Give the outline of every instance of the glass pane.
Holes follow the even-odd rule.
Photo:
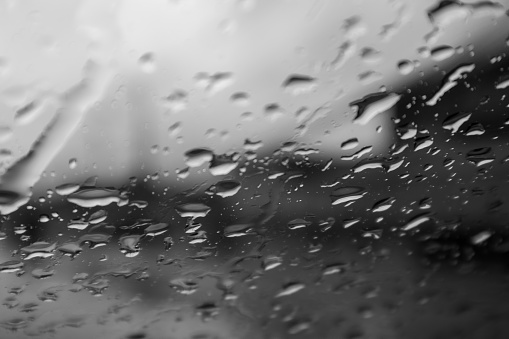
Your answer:
[[[0,338],[300,338],[506,338],[509,334],[507,297],[509,234],[507,223],[509,139],[505,134],[509,124],[507,93],[509,89],[507,2],[379,0],[331,1],[182,0],[44,1],[0,2],[0,322]]]

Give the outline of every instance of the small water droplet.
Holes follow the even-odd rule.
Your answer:
[[[71,169],[75,169],[77,166],[77,159],[75,158],[73,158],[69,160],[69,168]]]

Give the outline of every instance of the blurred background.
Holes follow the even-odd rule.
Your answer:
[[[0,210],[2,219],[0,249],[1,338],[50,337],[169,338],[506,338],[508,307],[499,301],[508,293],[507,162],[509,158],[506,95],[509,79],[506,51],[509,28],[506,2],[414,1],[257,1],[253,0],[79,1],[0,2]]]

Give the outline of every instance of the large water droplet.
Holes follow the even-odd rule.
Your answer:
[[[275,296],[276,298],[280,297],[287,296],[294,294],[303,289],[306,287],[305,284],[296,282],[291,282],[293,283],[289,283],[284,286],[283,287],[280,292],[278,292]]]
[[[417,227],[418,226],[430,220],[431,219],[428,212],[427,212],[416,215],[412,218],[401,228],[403,231],[407,231]]]
[[[238,167],[238,160],[234,160],[235,156],[221,155],[215,155],[209,167],[209,171],[212,175],[216,176],[227,175],[231,172]]]
[[[180,216],[183,217],[188,217],[193,218],[204,217],[210,212],[211,208],[208,206],[202,203],[186,203],[175,207],[175,209]]]
[[[0,264],[0,272],[4,273],[8,273],[17,272],[22,270],[24,266],[24,263],[21,261],[15,260],[11,260],[13,261],[8,261],[1,263]]]
[[[431,58],[435,61],[442,61],[449,58],[455,54],[455,50],[454,48],[450,46],[445,45],[443,46],[438,46],[431,50]]]
[[[99,206],[106,206],[112,203],[116,203],[120,206],[121,205],[126,205],[128,202],[127,198],[122,197],[121,192],[115,189],[99,188],[88,188],[86,189],[82,189],[78,191],[67,196],[67,200],[70,202],[80,206],[89,208]]]
[[[229,197],[234,195],[240,190],[241,186],[240,182],[239,182],[235,180],[222,180],[211,186],[207,191],[211,193],[211,194],[215,194],[224,198]]]
[[[330,196],[332,200],[332,205],[342,204],[357,200],[363,197],[367,193],[364,188],[356,186],[352,186],[348,187],[342,187],[335,190]]]
[[[50,243],[40,241],[42,242],[36,242],[28,246],[21,248],[21,252],[25,255],[24,260],[28,260],[34,258],[45,258],[53,256],[56,248],[56,243]]]
[[[350,103],[350,106],[357,106],[357,115],[353,121],[353,122],[357,124],[364,125],[368,124],[374,117],[390,109],[400,100],[401,96],[397,94],[393,93],[377,93],[366,96],[360,100]]]
[[[153,224],[147,227],[144,231],[145,234],[149,236],[155,236],[160,235],[168,231],[168,226],[170,226],[166,223],[156,223],[158,224]]]
[[[290,230],[296,230],[294,229],[304,228],[312,224],[312,222],[302,219],[295,219],[288,222],[288,225],[287,225]]]
[[[475,69],[475,64],[468,64],[464,65],[461,65],[449,73],[444,80],[439,90],[434,94],[432,98],[425,102],[429,106],[434,106],[440,100],[443,95],[453,88],[458,84],[458,80],[462,78],[464,74],[471,72]]]
[[[197,148],[189,150],[185,154],[186,160],[185,162],[187,166],[192,167],[198,167],[208,162],[212,161],[214,154],[211,149],[205,148]]]
[[[466,113],[458,112],[449,116],[443,121],[442,126],[444,129],[452,131],[451,132],[451,133],[455,133],[458,131],[462,124],[469,120],[471,116],[471,113]]]
[[[318,86],[315,78],[309,76],[303,75],[291,75],[284,81],[282,85],[285,92],[293,95],[297,95],[306,94],[314,91]]]

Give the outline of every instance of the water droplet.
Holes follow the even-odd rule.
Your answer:
[[[88,222],[90,224],[97,224],[104,221],[107,217],[107,212],[104,210],[99,210],[90,215]]]
[[[182,90],[175,90],[165,98],[163,100],[163,106],[167,108],[173,113],[177,113],[186,110],[188,106],[188,93]]]
[[[106,290],[110,285],[110,283],[108,279],[103,278],[99,276],[97,276],[83,283],[83,287],[87,289],[92,293],[90,294],[97,296],[101,296],[105,289]]]
[[[427,209],[431,208],[431,205],[432,199],[428,197],[426,198],[424,198],[419,201],[419,208],[422,209]]]
[[[471,243],[475,245],[478,245],[484,242],[492,236],[492,233],[488,231],[482,231],[471,238]]]
[[[392,207],[393,203],[395,202],[395,198],[393,197],[390,197],[380,200],[374,204],[372,208],[372,212],[382,212],[387,210]]]
[[[186,203],[175,207],[175,209],[180,216],[183,217],[196,218],[200,217],[204,217],[210,212],[211,208],[208,206],[202,203]]]
[[[238,161],[234,160],[235,156],[221,155],[215,155],[209,167],[209,171],[212,175],[216,176],[227,175],[231,172],[238,167]]]
[[[245,149],[249,151],[255,151],[262,147],[263,147],[263,143],[261,140],[257,141],[252,141],[249,139],[245,139],[244,145],[244,149]]]
[[[69,168],[71,169],[75,169],[77,166],[77,159],[75,158],[73,158],[69,160]]]
[[[341,160],[349,161],[354,160],[360,158],[365,155],[370,153],[373,149],[373,147],[371,146],[365,146],[358,151],[351,155],[347,156],[341,156]]]
[[[38,279],[42,279],[50,277],[54,275],[55,271],[52,269],[44,269],[38,268],[33,270],[32,270],[31,274],[34,278]]]
[[[335,263],[329,264],[325,266],[321,274],[325,276],[335,274],[342,273],[344,272],[348,265],[344,263],[340,262],[342,263]]]
[[[367,85],[380,80],[383,78],[382,74],[378,72],[371,70],[369,70],[358,74],[358,78],[360,83],[363,85]]]
[[[325,232],[334,226],[335,222],[336,222],[335,218],[331,217],[329,217],[325,220],[321,220],[318,225],[319,225],[320,229],[321,232]]]
[[[196,148],[188,151],[184,154],[186,158],[185,162],[187,166],[191,167],[198,167],[204,164],[205,163],[212,161],[214,154],[211,149],[205,148]]]
[[[16,110],[16,113],[14,119],[16,124],[23,125],[28,124],[34,121],[42,110],[41,108],[42,104],[41,102],[37,101],[33,101]]]
[[[26,319],[20,317],[18,318],[14,318],[9,320],[5,320],[0,322],[0,326],[4,328],[5,329],[12,331],[17,331],[26,327],[30,324],[30,320]]]
[[[246,107],[250,105],[250,98],[248,94],[244,92],[238,92],[233,94],[232,94],[230,98],[230,101],[234,104],[241,107]]]
[[[206,302],[208,303],[201,304],[200,306],[196,307],[196,314],[203,320],[201,321],[207,322],[216,317],[219,313],[220,308],[215,304],[211,302]]]
[[[273,269],[279,266],[283,263],[283,259],[281,257],[273,255],[269,255],[265,257],[264,258],[262,262],[262,268],[266,271]]]
[[[204,242],[207,241],[207,235],[205,231],[201,230],[198,231],[198,232],[188,235],[189,240],[189,244],[199,244]]]
[[[0,264],[0,272],[5,273],[7,273],[18,272],[22,270],[24,266],[24,263],[20,261],[16,260],[12,260],[14,261],[7,261]]]
[[[177,177],[181,179],[184,179],[188,177],[190,173],[189,168],[190,167],[186,167],[186,168],[180,170],[176,170]]]
[[[367,193],[364,188],[356,186],[352,186],[348,187],[342,187],[335,190],[330,196],[332,200],[332,205],[342,204],[357,200],[363,197]]]
[[[404,231],[407,231],[412,229],[430,220],[432,220],[431,219],[428,212],[426,212],[417,215],[409,220],[401,229]]]
[[[67,196],[68,201],[82,207],[86,207],[89,208],[99,206],[106,206],[112,203],[116,203],[120,206],[122,205],[126,205],[128,202],[127,198],[122,197],[121,192],[115,189],[99,188],[85,188],[87,189],[82,189]]]
[[[470,113],[466,113],[458,112],[449,116],[443,121],[442,126],[444,129],[449,130],[454,134],[458,131],[462,124],[469,120],[472,114]]]
[[[168,231],[168,226],[170,226],[166,223],[156,223],[158,224],[153,224],[147,227],[144,231],[145,234],[149,236],[155,236],[160,235]]]
[[[384,163],[380,161],[376,160],[366,160],[360,162],[351,168],[354,173],[359,173],[366,170],[371,169],[386,169],[386,167]]]
[[[458,84],[458,80],[462,78],[464,74],[471,72],[475,69],[475,64],[464,64],[466,65],[461,65],[457,67],[447,75],[442,84],[439,90],[434,94],[432,98],[426,101],[426,105],[430,106],[434,106],[440,100],[443,95],[453,88]]]
[[[86,234],[80,237],[78,242],[80,245],[86,243],[90,244],[90,248],[95,248],[97,247],[106,245],[110,240],[112,236],[108,234],[98,233],[93,233],[91,234]]]
[[[251,224],[233,224],[235,225],[230,225],[224,228],[224,236],[229,238],[245,236],[247,235],[254,234],[251,230],[253,225]]]
[[[454,55],[456,51],[453,47],[446,45],[442,46],[439,46],[431,50],[431,58],[435,61],[442,61],[449,58]]]
[[[296,335],[309,330],[311,329],[312,322],[306,319],[298,319],[300,320],[296,320],[289,322],[288,333],[288,334],[292,335]]]
[[[368,124],[374,117],[390,109],[400,100],[401,96],[397,94],[393,93],[388,94],[386,93],[377,93],[366,96],[360,100],[350,103],[350,107],[357,106],[357,115],[353,122],[357,124],[364,125]]]
[[[133,235],[126,235],[119,238],[120,250],[127,257],[134,257],[138,255],[140,251],[139,243],[143,236],[142,234],[135,234]]]
[[[345,35],[348,39],[354,39],[354,40],[359,38],[367,32],[367,28],[363,22],[362,23],[362,18],[359,16],[355,15],[345,19],[341,27]]]
[[[369,47],[363,47],[360,52],[360,56],[362,60],[363,61],[367,63],[372,64],[379,62],[381,59],[381,52],[373,48]]]
[[[414,147],[414,151],[418,151],[426,148],[432,145],[433,143],[433,139],[429,136],[422,136],[415,139]]]
[[[154,72],[156,67],[155,62],[155,55],[152,53],[146,53],[141,56],[140,57],[138,61],[143,72],[148,73],[152,73]]]
[[[350,218],[348,219],[344,219],[343,222],[343,226],[345,229],[350,227],[360,222],[361,220],[361,218]]]
[[[272,103],[265,106],[264,113],[265,117],[269,119],[270,121],[274,121],[284,116],[285,115],[285,111],[277,104],[276,103]]]
[[[287,296],[294,294],[299,291],[305,288],[305,284],[296,282],[291,282],[293,283],[289,283],[284,286],[283,287],[280,292],[275,295],[276,298],[280,297]]]
[[[50,222],[50,217],[48,215],[42,214],[44,215],[40,215],[39,220],[39,222],[44,223],[48,222],[49,220]]]
[[[69,255],[72,257],[76,256],[78,254],[83,250],[78,244],[79,243],[71,242],[67,242],[69,243],[65,243],[58,247],[57,249],[64,254]]]
[[[350,150],[356,148],[359,144],[359,142],[357,138],[351,138],[341,143],[341,149],[344,150]]]
[[[175,278],[177,279],[172,279],[169,284],[169,285],[180,293],[185,295],[189,295],[192,294],[197,291],[198,287],[198,283],[193,280],[184,278]]]
[[[351,41],[346,41],[339,46],[337,54],[335,58],[331,63],[331,67],[335,70],[337,70],[341,68],[346,62],[349,59],[355,55],[355,48],[356,50],[355,44]]]
[[[67,227],[70,229],[84,230],[85,229],[89,226],[89,223],[85,221],[81,220],[72,220],[68,223]]]
[[[476,136],[481,135],[485,133],[485,130],[482,124],[478,123],[474,123],[470,125],[465,132],[465,135],[468,136]]]
[[[195,77],[196,82],[198,86],[204,88],[208,95],[214,95],[219,92],[231,86],[234,82],[233,74],[226,72],[222,72],[218,73],[210,75],[206,73],[198,73]]]
[[[497,83],[495,87],[497,88],[495,89],[504,89],[508,87],[509,85],[509,79],[508,79],[501,81]]]
[[[235,180],[224,180],[218,182],[210,187],[206,190],[212,194],[215,194],[224,198],[229,197],[234,195],[240,190],[241,186],[240,182],[239,182]]]
[[[66,184],[62,184],[56,187],[55,188],[55,192],[60,195],[63,196],[65,196],[73,193],[77,191],[80,187],[80,185],[75,183],[68,183]]]
[[[315,91],[318,86],[315,78],[309,76],[294,74],[296,75],[291,75],[284,81],[282,85],[285,92],[295,96],[303,94],[307,94],[311,92]]]
[[[409,74],[414,70],[415,66],[413,62],[409,60],[401,60],[397,65],[397,67],[399,71],[402,75],[406,75]]]
[[[488,15],[496,17],[501,16],[505,14],[505,7],[499,3],[485,1],[470,3],[465,3],[458,1],[441,1],[436,7],[432,8],[428,11],[428,16],[431,23],[435,26],[442,29],[456,21],[465,19],[471,15],[477,16],[482,15]]]
[[[491,147],[480,147],[482,148],[478,148],[468,151],[466,155],[466,159],[478,167],[482,166],[489,163],[493,162],[495,159],[494,157],[490,155],[492,150]]]
[[[29,260],[33,258],[45,258],[53,256],[56,248],[56,243],[50,243],[40,241],[42,242],[35,242],[28,246],[21,248],[21,251],[24,256],[24,260]]]
[[[294,229],[304,228],[312,224],[312,222],[302,219],[295,219],[293,220],[289,221],[287,225],[290,230],[296,230]]]

